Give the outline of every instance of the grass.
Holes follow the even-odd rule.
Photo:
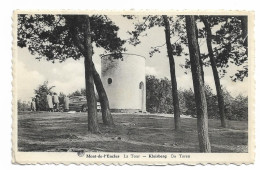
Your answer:
[[[100,113],[98,118],[101,134],[92,134],[87,131],[87,113],[60,113],[38,112],[22,112],[18,114],[18,147],[19,151],[25,151],[38,152],[42,151],[53,152],[81,151],[90,152],[88,151],[97,152],[199,152],[196,119],[190,118],[181,118],[181,130],[175,132],[173,118],[150,114],[149,115],[127,114],[113,114],[115,126],[111,127],[103,126]],[[212,148],[212,152],[228,153],[233,152],[238,153],[247,152],[248,133],[247,130],[247,121],[228,121],[228,128],[220,128],[220,120],[209,120],[209,135]]]

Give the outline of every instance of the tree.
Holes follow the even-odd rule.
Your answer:
[[[150,16],[147,16],[143,17],[144,22],[140,24],[136,24],[135,26],[135,30],[131,32],[129,32],[132,37],[130,40],[130,44],[136,45],[140,43],[139,37],[140,37],[142,32],[155,26],[159,26],[159,27],[163,26],[165,29],[165,40],[167,48],[167,52],[169,60],[170,70],[171,79],[173,104],[174,108],[174,116],[175,128],[176,130],[180,129],[180,110],[178,92],[177,87],[177,83],[175,69],[175,63],[173,55],[179,55],[182,51],[181,45],[176,42],[172,44],[171,41],[171,34],[175,33],[174,32],[170,27],[170,23],[169,22],[170,20],[172,24],[173,22],[173,18],[166,15],[160,16],[155,15],[153,16],[148,15]],[[150,53],[151,58],[155,52],[160,52],[159,47],[165,46],[163,44],[162,46],[152,47],[152,51]],[[128,19],[132,19],[136,16],[128,16],[130,15],[126,16]],[[175,27],[179,27],[175,25]]]
[[[237,97],[233,99],[230,106],[231,112],[230,110],[231,114],[229,118],[229,119],[234,120],[248,120],[248,97],[245,97],[241,95],[238,95]]]
[[[248,25],[247,16],[217,16],[207,16],[209,24],[210,24],[213,31],[213,28],[215,33],[211,36],[213,51],[215,58],[217,69],[218,67],[219,77],[221,78],[225,76],[227,72],[227,68],[231,66],[236,66],[237,72],[229,77],[236,82],[237,80],[242,81],[248,76],[248,42],[247,44],[248,38]],[[205,27],[198,29],[198,37],[202,43],[205,37],[206,39]],[[203,61],[203,66],[211,66],[208,54],[201,54],[201,58]],[[187,58],[185,65],[181,66],[189,70],[191,64]],[[195,16],[196,21],[201,23],[201,16]]]
[[[88,115],[90,119],[97,119],[96,118],[96,113],[94,100],[93,82],[95,82],[97,90],[103,99],[101,101],[103,123],[111,125],[113,121],[109,108],[109,103],[104,89],[100,79],[92,61],[93,50],[92,49],[92,42],[98,47],[101,47],[108,51],[115,53],[120,57],[120,53],[123,49],[122,46],[124,43],[117,35],[118,27],[113,24],[106,16],[98,15],[94,15],[90,17],[87,15],[18,15],[18,47],[28,47],[28,50],[34,55],[39,55],[35,58],[39,60],[44,57],[48,60],[55,62],[56,59],[62,62],[71,57],[76,60],[81,57],[85,57],[84,66],[85,64],[86,93],[87,99],[90,104]],[[94,129],[88,128],[93,132],[98,132],[97,124],[95,124]],[[94,120],[91,122],[98,123]],[[110,117],[106,116],[110,114]]]
[[[207,106],[204,88],[204,83],[203,83],[200,65],[199,47],[197,38],[196,33],[196,25],[195,21],[194,16],[185,16],[186,22],[187,37],[188,39],[190,57],[191,65],[192,76],[195,95],[196,106],[197,114],[197,120],[198,136],[199,140],[200,152],[211,152],[211,148],[208,133],[208,121],[207,110]]]
[[[77,90],[68,95],[71,97],[72,96],[79,96],[87,94],[86,93],[86,92],[85,90],[83,94],[82,91]]]
[[[238,66],[244,65],[242,70],[238,69],[238,73],[231,77],[233,81],[239,80],[243,81],[244,78],[248,76],[247,74],[248,70],[247,60],[247,16],[199,16],[204,25],[204,30],[202,30],[205,34],[208,50],[208,54],[203,58],[206,59],[208,55],[210,60],[210,64],[212,68],[216,89],[218,101],[218,108],[220,116],[221,122],[221,126],[224,127],[226,126],[225,119],[226,118],[225,111],[225,104],[224,100],[223,91],[221,88],[219,75],[221,72],[222,78],[226,73],[226,69],[231,64]],[[212,35],[212,29],[215,25],[220,26],[220,29],[216,31],[216,35]],[[218,45],[213,49],[212,45]]]
[[[221,121],[221,125],[222,127],[226,127],[225,117],[225,113],[224,100],[221,87],[219,75],[217,68],[215,59],[212,46],[212,37],[211,26],[208,20],[208,17],[204,16],[201,16],[201,18],[204,24],[206,32],[206,39],[208,51],[208,54],[210,59],[213,75],[214,78],[217,95],[218,101],[218,108],[220,116]]]
[[[244,77],[248,77],[248,45],[247,40],[248,42],[247,29],[247,16],[210,16],[207,21],[212,25],[219,25],[220,29],[216,31],[216,35],[212,35],[212,43],[217,46],[213,50],[215,56],[216,64],[222,77],[226,75],[226,70],[230,65],[237,66],[237,71],[234,75],[230,76],[233,81],[238,81],[236,80],[243,81]]]
[[[58,99],[59,97],[59,102],[60,106],[65,104],[64,103],[65,94],[61,92],[60,91],[59,95]]]
[[[68,95],[68,96],[72,97],[70,96],[85,96],[86,92],[86,90],[87,89],[83,88],[79,90],[77,90]],[[99,96],[96,92],[95,95],[96,99],[99,103],[100,99],[99,101]]]
[[[215,83],[217,95],[218,102],[217,103],[222,127],[226,126],[225,120],[226,116],[225,109],[225,103],[223,93],[220,82],[220,79],[227,73],[226,69],[232,64],[237,66],[244,65],[242,70],[238,67],[238,73],[231,77],[234,81],[239,80],[243,81],[244,78],[247,77],[247,51],[247,45],[246,41],[247,35],[247,17],[243,16],[195,16],[195,20],[197,17],[197,22],[202,22],[205,26],[201,29],[197,30],[198,37],[202,42],[205,37],[208,49],[208,54],[201,54],[201,58],[202,64],[200,65],[208,66],[212,67],[213,75]],[[217,27],[216,35],[212,35],[212,29],[216,30]],[[186,65],[190,65],[190,63],[186,61]],[[189,68],[189,66],[185,66],[185,68]]]
[[[147,99],[146,105],[147,111],[151,113],[172,113],[173,109],[172,100],[172,96],[171,94],[172,90],[171,85],[171,81],[168,79],[167,78],[159,79],[154,76],[148,75],[150,76],[146,76],[146,101]]]
[[[159,108],[160,100],[161,102],[160,94],[158,94],[160,87],[160,80],[156,78],[154,77],[156,76],[146,76],[146,105],[147,111],[151,113],[155,113],[158,112]]]
[[[94,71],[93,74],[94,74],[93,78],[94,76],[94,81],[96,85],[96,88],[101,90],[96,91],[98,92],[99,100],[101,104],[101,108],[103,123],[107,125],[113,125],[114,123],[113,124],[113,119],[110,111],[109,102],[108,98],[102,83],[101,80],[101,79],[98,73],[95,68],[96,67],[93,67]]]
[[[80,41],[80,37],[76,36],[72,39],[78,44],[79,49],[83,55],[85,49],[89,50],[86,52],[87,56],[91,55],[91,57],[90,58],[89,56],[87,61],[85,56],[85,75],[86,85],[88,88],[87,84],[89,84],[91,89],[95,90],[94,89],[94,85],[92,88],[92,83],[95,82],[97,90],[99,95],[102,111],[102,117],[104,124],[109,125],[114,125],[111,113],[109,108],[109,104],[107,96],[99,75],[96,70],[94,65],[92,61],[92,54],[93,54],[92,47],[92,42],[90,28],[90,21],[87,22],[89,22],[89,26],[83,29],[82,32],[84,33],[85,30],[85,35],[89,35],[87,40],[88,44],[85,45],[87,46],[81,45],[85,42],[81,40]],[[108,50],[114,49],[121,50],[120,48],[123,43],[120,39],[116,37],[114,32],[112,35],[108,34],[108,37],[104,37],[101,33],[101,37],[98,33],[97,35],[100,36],[96,40],[96,44],[100,43],[102,45],[96,45],[99,46],[104,46],[105,49],[110,49]],[[97,121],[96,104],[96,100],[94,91],[87,91],[90,89],[86,88],[86,95],[92,98],[92,102],[88,102],[88,112],[93,111],[94,114],[90,115],[88,120],[89,122],[89,128],[91,131],[95,131],[95,129],[98,129]],[[106,40],[111,40],[115,39],[115,42],[110,44],[105,44],[108,42],[104,42],[103,38],[109,38]],[[113,32],[118,30],[118,28],[117,27],[109,31],[113,31]],[[87,75],[90,71],[92,75],[89,74],[89,80],[87,76]],[[73,31],[74,33],[75,29],[72,25],[72,33]],[[91,130],[91,129],[94,125],[95,128]],[[90,29],[87,32],[86,29]],[[100,26],[97,27],[100,29]],[[72,23],[74,22],[72,19]],[[97,31],[101,31],[103,30],[99,30]],[[89,101],[88,98],[86,99]],[[92,22],[95,23],[97,22]]]
[[[92,54],[93,54],[92,49],[91,34],[90,27],[90,23],[89,16],[88,15],[83,18],[82,25],[83,30],[84,40],[81,45],[82,45],[80,49],[81,52],[84,56],[85,74],[86,94],[88,109],[88,128],[91,132],[95,133],[99,133],[99,129],[97,119],[97,105],[94,88],[93,70],[92,61]],[[78,41],[80,40],[75,40]]]
[[[248,16],[241,16],[239,17],[241,21],[242,34],[241,38],[242,36],[242,42],[245,47],[248,47]]]
[[[19,111],[30,111],[31,109],[31,107],[30,102],[29,102],[18,100],[17,105],[18,112]]]
[[[49,87],[48,82],[49,81],[45,81],[43,84],[39,85],[39,87],[38,88],[34,90],[35,96],[36,94],[39,98],[39,110],[44,111],[46,111],[48,109],[47,106],[47,97],[46,99],[47,94],[52,93],[53,93],[52,89],[56,86],[53,86]]]
[[[167,48],[168,58],[169,58],[170,70],[171,75],[172,91],[173,102],[174,110],[174,114],[175,128],[176,130],[180,129],[180,115],[179,100],[177,87],[177,83],[175,69],[175,63],[173,55],[173,51],[171,42],[170,37],[171,39],[170,31],[170,27],[167,15],[163,15],[164,24],[165,28],[165,35]]]

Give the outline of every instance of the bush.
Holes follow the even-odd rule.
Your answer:
[[[171,82],[166,78],[162,79],[158,79],[154,76],[146,76],[146,95],[147,99],[146,104],[147,111],[151,113],[165,113],[169,114],[173,113],[173,102],[172,97]]]
[[[31,109],[31,107],[30,102],[26,102],[24,101],[18,100],[17,105],[18,103],[17,107],[18,105],[18,111],[30,111]]]
[[[171,82],[167,78],[159,79],[154,76],[146,76],[146,82],[147,96],[146,107],[148,112],[155,113],[164,113],[173,114],[174,109],[173,106],[172,93]],[[223,95],[225,104],[225,108],[226,118],[230,120],[248,120],[248,97],[243,97],[245,96],[240,95],[234,98],[230,94],[226,89],[222,87],[223,91]],[[196,106],[194,93],[192,89],[186,90],[181,89],[178,91],[179,97],[179,104],[181,113],[185,115],[189,115],[196,118]],[[218,110],[218,100],[216,95],[214,94],[212,89],[207,85],[205,85],[205,92],[207,103],[208,117],[212,119],[218,119],[220,118]]]
[[[238,95],[237,97],[233,99],[229,105],[227,106],[227,110],[226,115],[227,119],[232,120],[248,120],[248,97],[245,97],[241,95]]]

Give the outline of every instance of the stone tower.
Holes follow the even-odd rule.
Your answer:
[[[141,112],[139,111],[146,112],[146,95],[145,72],[145,66],[146,58],[142,56],[133,54],[124,53],[122,59],[115,59],[111,54],[105,55],[101,58],[101,79],[104,87],[107,93],[110,104],[110,108],[115,112]]]

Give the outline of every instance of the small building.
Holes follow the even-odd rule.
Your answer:
[[[101,79],[109,100],[111,110],[115,112],[145,112],[146,110],[146,95],[145,72],[145,66],[146,58],[143,56],[132,54],[124,53],[123,58],[119,59],[115,59],[112,54],[102,56],[101,61]]]

